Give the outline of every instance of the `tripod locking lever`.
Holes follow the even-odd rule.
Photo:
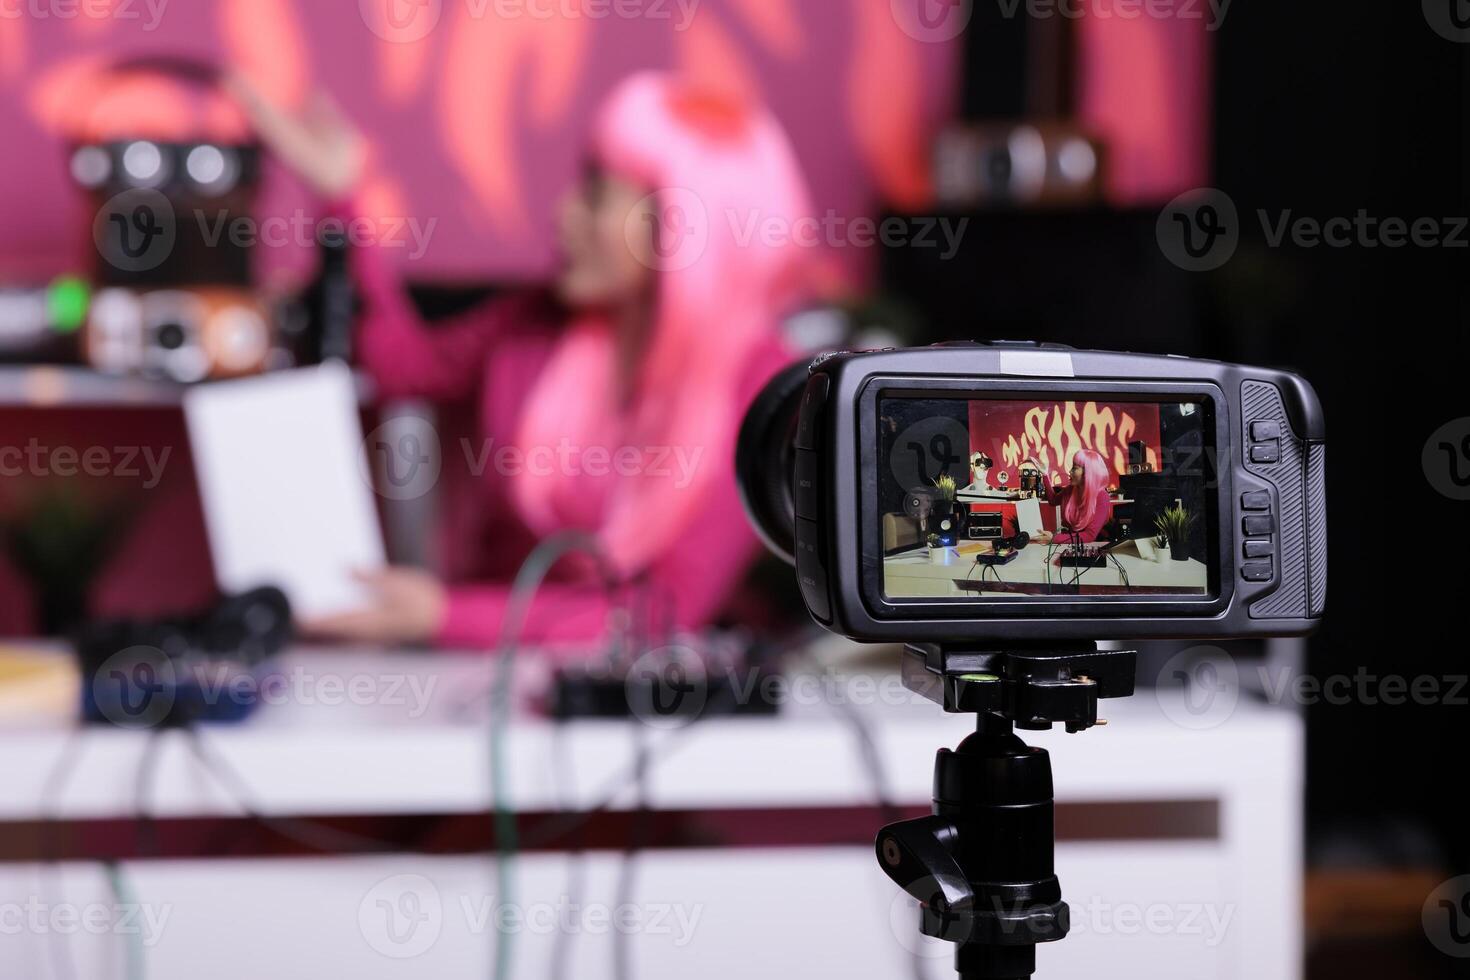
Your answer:
[[[936,913],[967,912],[974,903],[974,893],[952,851],[958,832],[953,823],[943,816],[928,816],[891,824],[883,829],[875,842],[880,865],[886,874],[908,894]]]

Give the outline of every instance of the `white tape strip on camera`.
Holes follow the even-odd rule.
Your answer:
[[[1052,351],[1003,351],[1000,355],[1000,370],[1002,374],[1009,375],[1052,377],[1075,377],[1071,353]]]

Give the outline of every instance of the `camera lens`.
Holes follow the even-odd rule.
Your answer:
[[[755,398],[747,412],[738,438],[736,456],[736,476],[741,498],[749,518],[766,547],[789,563],[794,564],[795,515],[792,481],[795,460],[794,437],[802,397],[809,374],[809,361],[804,360],[783,370],[773,378]]]

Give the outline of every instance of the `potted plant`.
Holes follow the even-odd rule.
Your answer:
[[[932,533],[927,536],[927,542],[930,559],[933,564],[945,564],[947,560],[947,549],[941,544],[940,535]]]
[[[954,477],[946,474],[934,479],[935,498],[932,504],[927,530],[956,543],[965,531],[965,505],[957,501],[958,486]]]
[[[957,483],[953,476],[946,474],[938,477],[934,482],[934,486],[939,495],[940,500],[946,502],[952,507],[955,503],[958,490]]]
[[[1180,504],[1177,503],[1155,516],[1155,526],[1157,533],[1155,539],[1156,545],[1161,539],[1165,544],[1169,552],[1169,557],[1176,561],[1188,560],[1188,544],[1189,534],[1196,517]]]

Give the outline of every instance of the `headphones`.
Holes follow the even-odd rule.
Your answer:
[[[84,360],[102,373],[162,378],[181,383],[254,374],[266,369],[275,337],[273,317],[253,288],[249,250],[232,239],[228,222],[249,215],[260,174],[261,146],[253,139],[193,139],[174,141],[124,135],[115,139],[83,139],[71,147],[70,170],[74,181],[90,196],[95,216],[91,231],[97,257],[93,277],[97,287],[80,341]],[[107,80],[139,75],[167,78],[195,90],[221,94],[222,70],[212,62],[177,55],[122,58],[103,67],[98,92],[105,99]],[[211,241],[201,218],[218,222]]]
[[[253,188],[259,179],[261,151],[258,140],[214,140],[202,137],[193,141],[175,142],[145,138],[113,140],[82,139],[72,149],[69,165],[73,179],[85,190],[109,197],[130,190],[155,190],[169,197],[221,198],[238,190]],[[117,78],[132,75],[161,75],[197,90],[221,91],[222,70],[216,65],[199,59],[167,55],[123,58],[101,68],[102,75]]]
[[[222,679],[234,675],[254,675],[271,658],[284,651],[293,634],[290,602],[280,588],[268,587],[224,598],[210,608],[192,616],[146,620],[111,620],[90,624],[77,631],[72,639],[83,677],[83,717],[88,722],[125,726],[186,725],[198,720],[230,720],[244,716],[253,704],[221,696]]]
[[[1027,532],[1021,531],[1010,537],[995,539],[991,544],[997,554],[1010,551],[1020,551],[1030,544],[1030,536]]]
[[[1029,533],[1020,530],[1018,521],[1013,517],[1009,522],[1013,530],[1011,535],[995,539],[992,543],[993,550],[997,554],[1013,551],[1020,551],[1029,545],[1031,539]]]

